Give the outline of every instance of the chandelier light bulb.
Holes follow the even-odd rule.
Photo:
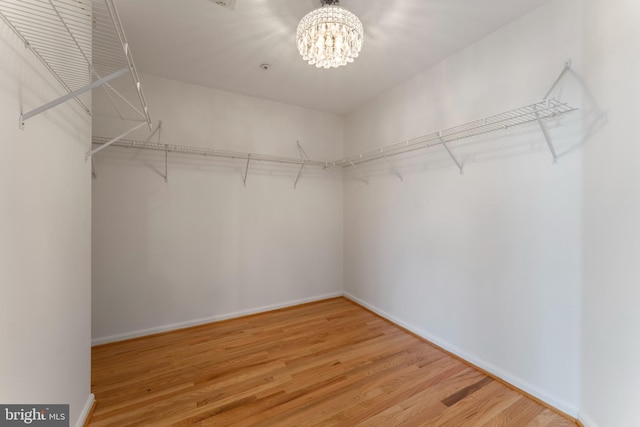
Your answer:
[[[352,62],[359,55],[363,42],[363,27],[361,21],[351,12],[337,5],[337,0],[322,0],[323,6],[307,14],[300,22],[297,29],[297,43],[298,49],[304,60],[319,68],[333,68],[345,65]]]

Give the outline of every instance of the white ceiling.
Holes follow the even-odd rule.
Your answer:
[[[139,71],[181,81],[339,114],[347,113],[376,95],[402,82],[546,2],[548,0],[342,0],[341,5],[356,14],[363,23],[365,34],[363,50],[354,63],[335,69],[317,69],[303,61],[296,48],[295,31],[301,17],[320,5],[320,0],[237,0],[234,11],[220,6],[209,0],[116,0],[117,6]],[[262,62],[272,65],[268,72],[260,69]]]

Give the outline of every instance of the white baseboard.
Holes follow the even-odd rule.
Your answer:
[[[92,338],[92,346],[115,342],[165,332],[177,330],[186,328],[250,315],[294,306],[303,304],[343,296],[342,292],[335,293],[291,301],[283,303],[242,310],[214,316],[203,318],[146,329],[140,330],[103,337]]]
[[[89,394],[89,395],[76,424],[76,427],[83,427],[90,413],[92,407],[95,401],[95,397],[93,393]]]
[[[588,416],[585,414],[581,412],[582,413],[579,413],[577,418],[584,426],[585,427],[598,427],[596,423]]]
[[[450,352],[472,364],[486,371],[512,385],[539,399],[549,405],[576,419],[579,412],[576,407],[560,399],[551,396],[519,378],[505,372],[491,364],[472,355],[416,326],[409,324],[398,318],[362,300],[345,291],[344,297],[349,299],[383,317],[397,325]],[[593,425],[589,427],[597,427]]]

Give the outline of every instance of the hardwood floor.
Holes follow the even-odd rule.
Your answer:
[[[296,307],[144,338],[95,347],[92,352],[92,390],[98,402],[89,426],[170,425],[187,426],[320,426],[333,425],[396,426],[576,426],[573,422],[557,414],[345,299],[339,298]]]

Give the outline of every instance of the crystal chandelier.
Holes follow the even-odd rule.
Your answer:
[[[298,49],[304,60],[319,68],[329,68],[342,66],[353,61],[359,55],[363,42],[363,29],[361,21],[352,13],[338,5],[338,0],[322,0],[322,6],[303,17],[297,28],[297,43]]]

